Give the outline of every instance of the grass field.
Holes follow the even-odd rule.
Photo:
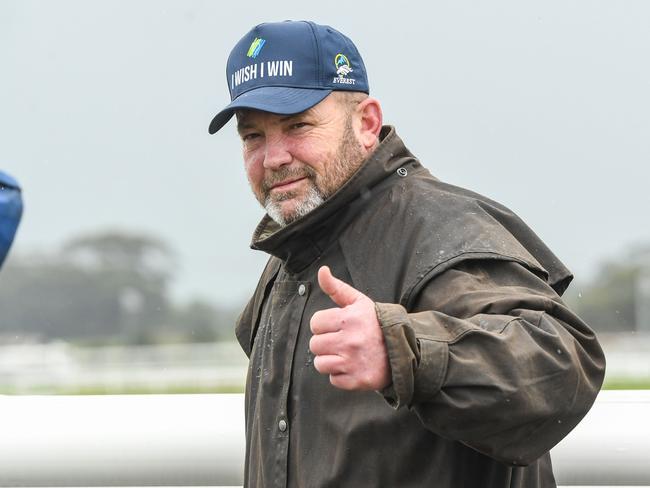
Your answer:
[[[650,378],[615,378],[611,379],[607,379],[604,384],[603,389],[612,390],[643,390],[650,389]]]
[[[244,386],[236,383],[231,385],[217,385],[202,387],[198,387],[190,385],[175,385],[167,387],[139,387],[107,388],[100,385],[76,388],[60,389],[43,387],[31,389],[27,391],[16,391],[10,388],[0,386],[0,394],[11,395],[23,394],[38,395],[113,395],[122,394],[126,395],[135,394],[205,394],[228,393],[244,393]],[[607,390],[650,390],[650,378],[613,378],[606,381],[602,389]]]

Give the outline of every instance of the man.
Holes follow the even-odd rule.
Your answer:
[[[364,64],[353,42],[337,31],[308,21],[259,24],[243,37],[230,53],[226,74],[232,102],[213,118],[209,131],[215,133],[236,113],[246,172],[255,196],[268,212],[255,231],[252,246],[271,255],[254,295],[239,318],[236,334],[250,361],[246,390],[246,487],[425,487],[450,488],[555,487],[548,451],[580,421],[592,404],[603,379],[604,357],[593,333],[559,298],[571,280],[571,274],[522,221],[497,202],[436,180],[406,148],[392,127],[382,125],[381,104],[370,96]]]

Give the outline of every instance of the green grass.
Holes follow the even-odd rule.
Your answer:
[[[650,389],[650,378],[610,378],[612,379],[606,379],[602,389],[609,390],[643,390]]]
[[[108,389],[99,385],[75,388],[59,389],[45,386],[24,391],[17,391],[16,389],[0,385],[0,394],[9,395],[125,395],[160,394],[205,394],[228,393],[244,393],[244,385],[232,384],[234,385],[213,385],[205,387],[199,387],[195,385],[173,385],[165,388],[140,386],[136,387],[112,388]],[[608,390],[650,390],[650,378],[612,378],[606,380],[603,389]]]

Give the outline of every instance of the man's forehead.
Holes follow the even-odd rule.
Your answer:
[[[314,111],[314,106],[304,111],[294,114],[277,114],[260,110],[252,109],[237,109],[235,113],[237,120],[238,130],[252,124],[257,121],[268,118],[277,122],[282,122],[303,116],[308,115]]]

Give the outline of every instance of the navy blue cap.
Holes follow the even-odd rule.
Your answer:
[[[317,104],[334,90],[355,91],[370,93],[364,63],[356,47],[350,39],[331,27],[307,21],[286,21],[275,23],[266,23],[256,26],[240,40],[232,50],[228,59],[226,73],[231,102],[214,117],[209,127],[209,133],[213,134],[226,124],[238,108],[250,108],[284,115],[302,112]]]

